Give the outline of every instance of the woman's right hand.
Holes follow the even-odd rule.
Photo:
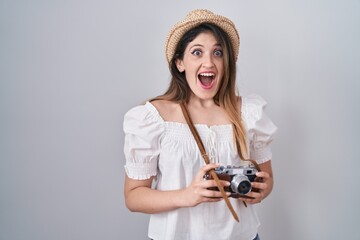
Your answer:
[[[216,181],[212,180],[204,180],[204,175],[211,170],[219,166],[219,164],[207,164],[200,169],[189,186],[181,191],[181,199],[185,207],[192,207],[204,202],[217,202],[223,199],[222,195],[220,191],[210,190],[207,188],[213,187],[217,187]],[[229,186],[230,184],[228,181],[220,180],[221,186]],[[226,193],[229,195],[231,193]]]

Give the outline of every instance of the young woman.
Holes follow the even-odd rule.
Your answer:
[[[124,149],[126,160],[125,198],[127,207],[132,211],[151,214],[148,237],[157,240],[177,239],[181,240],[214,239],[218,240],[225,239],[247,240],[258,239],[259,221],[252,205],[260,202],[270,194],[273,184],[270,143],[277,128],[262,111],[266,103],[261,97],[254,95],[242,98],[236,95],[236,62],[239,50],[239,35],[234,25],[229,19],[206,10],[194,10],[172,28],[166,42],[166,55],[172,76],[170,86],[166,92],[143,105],[135,107],[126,113],[124,120],[125,144]],[[220,192],[208,189],[217,186],[215,180],[204,180],[204,176],[208,171],[221,165],[242,166],[248,158],[254,159],[259,165],[261,170],[256,176],[262,178],[262,182],[252,182],[252,187],[258,189],[247,194],[250,198],[230,198],[230,202],[240,218],[240,223],[235,221]],[[185,103],[189,113],[204,144],[211,163],[206,165],[182,112],[180,103]],[[219,181],[224,186],[230,186],[229,181]]]

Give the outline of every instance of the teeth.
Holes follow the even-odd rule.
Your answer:
[[[201,73],[200,76],[208,77],[215,76],[215,74],[213,73]]]

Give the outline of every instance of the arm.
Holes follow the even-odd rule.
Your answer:
[[[259,203],[268,196],[271,192],[273,188],[273,173],[271,164],[271,160],[268,161],[264,163],[258,165],[262,171],[257,173],[257,176],[262,178],[264,180],[261,182],[252,182],[252,187],[260,190],[257,192],[251,192],[246,195],[256,198],[255,199],[239,198],[247,203],[252,204]]]
[[[153,177],[145,180],[135,180],[125,176],[125,185],[124,190],[126,205],[130,211],[148,213],[150,214],[168,211],[183,207],[190,207],[195,206],[203,202],[216,202],[221,200],[221,192],[209,190],[207,188],[216,186],[215,181],[211,180],[204,181],[203,178],[204,174],[219,165],[214,164],[210,164],[201,168],[191,184],[186,188],[175,190],[164,191],[156,190],[151,188]],[[231,184],[227,181],[220,181],[225,186]]]
[[[127,208],[131,211],[138,212],[149,213],[153,213],[173,210],[181,206],[179,199],[180,190],[168,191],[158,191],[151,188],[153,177],[149,179],[145,180],[136,180],[129,178],[127,175],[125,178],[125,200]]]

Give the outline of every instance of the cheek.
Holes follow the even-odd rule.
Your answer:
[[[224,64],[223,61],[219,61],[217,64],[217,68],[219,72],[223,72],[224,68]]]
[[[193,82],[197,80],[197,69],[191,68],[187,68],[185,72],[185,74],[187,81],[191,81]]]
[[[187,82],[189,86],[191,86],[193,82],[191,79],[192,79],[188,72],[185,72],[185,77]]]

